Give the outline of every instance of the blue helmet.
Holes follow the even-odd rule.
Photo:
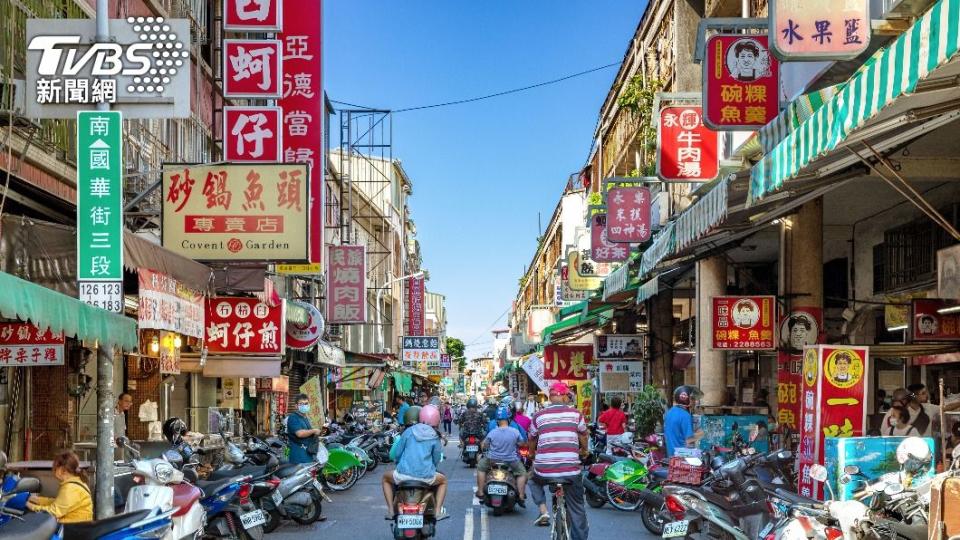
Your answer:
[[[497,421],[504,420],[509,420],[511,417],[511,413],[508,407],[502,406],[497,408],[495,417]]]

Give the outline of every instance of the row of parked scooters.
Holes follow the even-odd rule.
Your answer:
[[[170,440],[172,446],[157,458],[143,458],[138,447],[125,438],[118,438],[118,444],[131,459],[115,463],[115,516],[104,520],[60,526],[50,514],[30,512],[26,507],[29,496],[40,491],[40,481],[35,478],[25,478],[5,470],[5,456],[0,455],[0,537],[13,540],[123,540],[135,538],[156,538],[167,540],[190,538],[217,538],[241,540],[259,540],[288,520],[301,524],[310,524],[320,519],[323,501],[331,501],[325,492],[347,490],[380,463],[389,460],[389,449],[396,431],[389,425],[369,428],[359,424],[344,426],[328,425],[328,435],[320,438],[314,463],[286,464],[287,442],[283,437],[259,438],[251,436],[236,440],[221,432],[216,450],[204,450],[205,444],[190,445],[179,436]]]

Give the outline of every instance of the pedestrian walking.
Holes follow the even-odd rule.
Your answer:
[[[452,434],[453,411],[449,403],[445,403],[443,407],[443,418],[442,416],[444,430],[448,436]]]

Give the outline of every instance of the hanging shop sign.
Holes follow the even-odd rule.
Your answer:
[[[303,2],[299,0],[272,0],[282,3],[283,33],[277,37],[283,42],[283,67],[282,96],[278,103],[283,111],[283,162],[309,163],[310,167],[310,214],[314,216],[325,216],[324,201],[323,129],[325,116],[322,81],[322,0]],[[320,263],[324,252],[323,233],[324,219],[313,219],[310,225],[310,263]]]
[[[190,116],[190,24],[188,20],[141,16],[109,20],[110,40],[98,44],[95,19],[26,19],[26,83],[25,116],[29,118],[50,118],[73,119],[80,110],[88,110],[99,104],[108,104],[127,118],[186,118]]]
[[[644,361],[599,361],[599,388],[602,393],[612,392],[623,393],[639,393],[643,391],[644,385]]]
[[[402,361],[404,367],[418,368],[431,363],[439,365],[440,359],[440,341],[438,337],[428,336],[403,336],[402,341]]]
[[[440,354],[439,366],[441,369],[448,370],[452,368],[452,362],[450,354]]]
[[[868,0],[845,0],[841,2],[834,0],[772,0],[769,4],[769,35],[774,36],[772,49],[777,58],[783,61],[852,60],[867,50],[871,36],[870,8]]]
[[[800,399],[802,383],[801,367],[803,359],[802,353],[805,347],[819,342],[822,317],[822,309],[815,307],[794,307],[789,314],[780,321],[780,347],[778,351],[777,378],[777,420],[780,425],[788,426],[795,432],[799,432],[798,419],[800,415]]]
[[[283,3],[281,0],[223,0],[223,29],[227,31],[248,32],[273,32],[282,30],[282,18],[281,11]]]
[[[416,277],[407,279],[407,335],[424,335],[426,320],[425,313],[425,281],[423,277]]]
[[[720,296],[712,298],[712,348],[727,350],[771,350],[776,348],[775,334],[776,320],[776,300],[774,296]]]
[[[588,368],[594,364],[594,345],[548,345],[544,350],[544,377],[548,380],[583,380],[588,378]]]
[[[524,339],[526,344],[533,345],[539,345],[542,341],[542,334],[545,329],[556,322],[556,318],[553,309],[544,307],[533,307],[528,310],[525,321]]]
[[[562,262],[560,267],[557,284],[557,293],[559,305],[567,305],[584,301],[590,297],[591,290],[576,290],[572,288],[569,278],[569,267],[566,262]]]
[[[227,162],[274,162],[281,161],[282,149],[282,113],[280,107],[254,106],[225,106],[223,110],[224,155]]]
[[[649,189],[645,187],[617,187],[610,190],[607,195],[607,238],[610,242],[627,243],[643,243],[650,239],[651,232],[650,225],[650,204],[651,198]]]
[[[764,35],[720,34],[707,39],[704,66],[703,122],[711,129],[723,131],[756,130],[773,120],[779,114],[779,63],[768,51],[768,37]]]
[[[362,245],[332,245],[328,247],[327,296],[327,321],[331,324],[361,324],[366,322],[366,247]]]
[[[283,353],[285,345],[285,303],[272,307],[254,298],[224,297],[211,297],[206,300],[206,348],[210,354],[244,354],[279,355]]]
[[[614,243],[608,240],[608,231],[607,224],[608,216],[604,213],[599,213],[591,216],[591,257],[594,261],[601,262],[620,262],[624,261],[629,257],[630,247],[628,244],[618,243]]]
[[[719,141],[718,134],[704,125],[702,117],[702,106],[668,106],[661,109],[659,115],[657,157],[657,177],[666,182],[706,182],[714,179],[719,173]]]
[[[307,314],[307,320],[302,323],[287,322],[286,329],[286,346],[296,349],[304,350],[309,348],[316,344],[322,336],[325,328],[325,324],[324,319],[319,309],[311,303],[300,301],[293,301],[292,303],[304,309]]]
[[[282,53],[282,44],[280,40],[223,39],[222,43],[223,49],[223,93],[226,98],[244,98],[267,99],[279,98],[282,94],[282,76],[283,72]]]
[[[810,464],[824,464],[825,437],[859,437],[864,435],[867,417],[867,381],[869,350],[865,347],[816,345],[805,347],[802,366],[802,376],[803,380],[801,402],[798,492],[805,497],[822,497],[822,487],[810,478],[809,470]]]
[[[122,114],[117,111],[82,111],[77,114],[77,231],[79,298],[86,303],[114,313],[123,313],[123,219]]]
[[[593,386],[593,381],[569,380],[565,382],[573,393],[574,397],[570,404],[575,406],[581,413],[585,419],[592,418],[593,400],[594,389]]]
[[[307,236],[310,222],[308,210],[309,190],[308,165],[263,163],[246,165],[226,164],[166,167],[163,174],[163,211],[162,218],[164,247],[194,260],[267,261],[305,261],[308,256]]]
[[[611,334],[596,336],[595,341],[596,348],[595,355],[598,361],[605,360],[636,360],[644,358],[644,353],[647,347],[646,342],[647,336],[642,334],[628,335],[617,335]]]
[[[144,329],[163,330],[201,339],[204,337],[205,321],[205,306],[203,294],[187,287],[170,276],[148,269],[138,269],[139,294],[138,327]]]
[[[938,297],[943,299],[956,300],[960,300],[960,245],[942,249],[937,252],[937,271]]]
[[[586,257],[578,250],[571,250],[568,256],[567,265],[568,278],[567,281],[571,289],[575,291],[594,291],[600,288],[603,283],[603,276],[594,274],[597,270],[595,266],[595,262]]]
[[[548,389],[544,374],[544,363],[542,358],[535,355],[531,355],[521,362],[521,367],[528,376],[541,391],[547,391]]]
[[[0,323],[0,367],[27,367],[64,365],[65,353],[65,338],[63,332],[55,333],[47,329],[41,329],[29,323],[11,323]]]
[[[914,342],[937,341],[960,341],[960,312],[940,313],[940,310],[953,307],[955,303],[939,299],[912,299],[910,333],[911,338]]]

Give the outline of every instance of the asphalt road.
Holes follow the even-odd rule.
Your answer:
[[[436,538],[442,540],[451,539],[488,540],[492,538],[512,538],[521,537],[527,540],[549,539],[549,528],[537,527],[532,524],[538,513],[531,500],[526,509],[519,508],[513,513],[496,517],[485,507],[481,507],[473,496],[475,482],[474,469],[466,468],[460,459],[455,435],[444,451],[447,459],[440,465],[440,471],[447,475],[450,485],[445,505],[451,517],[440,522]],[[390,523],[384,519],[386,508],[380,487],[380,478],[388,466],[382,465],[362,478],[351,490],[329,494],[333,501],[324,505],[324,514],[329,519],[306,527],[287,522],[266,539],[302,539],[306,537],[352,540],[381,538],[387,540],[392,538]],[[608,505],[598,510],[587,507],[591,538],[626,538],[641,540],[658,538],[649,534],[642,525],[639,514],[619,511]]]

